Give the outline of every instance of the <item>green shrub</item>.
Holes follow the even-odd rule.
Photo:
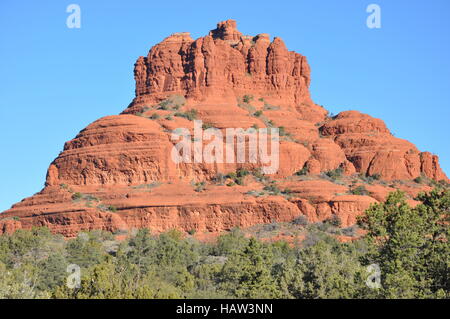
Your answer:
[[[331,179],[334,180],[336,180],[342,177],[343,172],[343,168],[339,167],[339,168],[325,172],[325,175]]]
[[[109,205],[108,208],[109,211],[113,212],[117,212],[117,208],[115,206],[111,205]]]
[[[150,119],[155,120],[159,119],[160,117],[160,115],[156,113],[153,113],[150,117]]]
[[[358,225],[354,225],[352,226],[351,226],[344,228],[341,230],[344,235],[347,236],[353,237],[357,236]]]
[[[163,110],[165,110],[169,109],[170,101],[171,100],[165,100],[159,103],[160,108],[159,106],[159,108]]]
[[[158,104],[159,107],[157,108],[164,110],[171,110],[169,109],[177,110],[180,108],[179,107],[185,104],[186,100],[184,97],[185,96],[177,95],[173,95],[162,101]]]
[[[267,180],[267,176],[265,176],[263,172],[259,168],[254,170],[253,169],[252,174],[258,182],[263,182]]]
[[[414,207],[409,206],[407,197],[399,191],[390,194],[385,202],[373,205],[357,219],[364,231],[359,239],[357,226],[338,229],[332,218],[324,223],[308,224],[305,216],[299,216],[289,223],[275,223],[271,221],[245,232],[234,229],[211,242],[201,242],[191,237],[196,233],[193,225],[188,232],[192,236],[173,230],[155,236],[147,229],[132,231],[118,230],[113,233],[101,231],[82,232],[78,237],[65,239],[61,236],[52,234],[48,228],[19,229],[15,233],[0,235],[0,299],[54,298],[59,299],[119,299],[124,298],[147,299],[178,299],[211,298],[224,299],[245,298],[320,299],[397,299],[401,298],[422,299],[449,299],[448,271],[450,191],[440,188],[427,194],[421,193],[415,198],[422,203]],[[81,267],[81,287],[74,290],[67,287],[67,267],[71,263]],[[306,237],[301,243],[290,245],[283,241],[271,242],[265,240],[284,233],[285,229]],[[367,284],[371,271],[366,267],[376,263],[381,273],[381,285],[375,289]],[[352,236],[354,240],[343,243],[330,234]],[[118,240],[115,235],[128,235],[125,240]],[[247,236],[257,235],[261,240]]]
[[[382,178],[381,174],[378,173],[370,175],[368,174],[360,173],[359,175],[360,179],[362,179],[365,183],[372,184],[374,181],[379,180]]]
[[[239,168],[238,170],[237,168],[236,175],[239,177],[244,177],[250,175],[250,171],[247,171],[249,170],[243,168]]]
[[[190,121],[196,120],[197,119],[198,111],[194,109],[191,109],[191,110],[184,112],[178,112],[174,114],[174,116],[179,117],[185,118]]]
[[[232,179],[233,181],[232,185],[226,185],[229,186],[234,186],[235,184],[239,185],[243,185],[244,183],[244,178],[249,175],[251,174],[251,172],[243,168],[240,168],[235,171],[237,172],[232,172],[226,175],[225,178]]]
[[[227,178],[226,175],[225,175],[221,173],[217,173],[212,179],[213,182],[218,184],[222,184],[224,183],[226,178]]]
[[[263,230],[267,232],[271,232],[277,230],[279,228],[279,224],[277,223],[272,223],[268,224],[264,224],[263,226]]]
[[[331,218],[327,219],[324,223],[326,223],[332,226],[336,227],[340,227],[342,225],[342,221],[341,220],[337,215],[333,215]]]
[[[83,197],[82,198],[87,201],[100,201],[100,199],[90,194],[85,194],[81,196]]]
[[[300,216],[291,221],[292,224],[300,226],[304,226],[308,225],[309,222],[308,221],[307,217],[303,215]]]
[[[278,106],[272,105],[266,102],[264,104],[264,110],[278,110],[281,108]]]
[[[249,103],[253,100],[253,96],[251,95],[244,95],[243,98],[243,102],[248,104]]]
[[[272,182],[268,185],[264,186],[263,190],[267,191],[269,194],[274,195],[278,195],[282,194],[282,192],[278,187],[275,182]]]
[[[295,175],[300,176],[307,175],[309,172],[307,165],[303,165],[305,166],[300,170],[295,173]]]
[[[350,190],[350,193],[354,195],[369,195],[369,193],[365,187],[366,186],[360,185],[355,188]]]
[[[265,192],[261,191],[251,190],[253,191],[249,191],[244,194],[247,195],[254,196],[256,197],[260,197],[265,195]]]
[[[281,127],[278,127],[279,131],[279,135],[282,136],[290,136],[290,133],[287,132],[283,126],[279,126]]]
[[[206,188],[206,184],[203,180],[203,182],[198,182],[194,184],[194,190],[197,192],[201,192],[205,190]]]
[[[83,194],[79,192],[77,192],[73,194],[72,197],[73,200],[78,200],[82,198],[83,198]]]
[[[205,123],[202,124],[202,129],[205,130],[209,129],[210,128],[214,128],[214,125],[210,123],[205,122]]]
[[[260,110],[257,110],[259,111],[257,111],[253,114],[255,117],[259,117],[264,113]]]

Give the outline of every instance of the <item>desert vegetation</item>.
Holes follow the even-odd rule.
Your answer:
[[[303,242],[291,244],[283,241],[266,242],[245,235],[237,229],[221,236],[213,243],[204,243],[194,239],[195,229],[186,234],[173,230],[157,235],[146,229],[128,232],[125,240],[116,240],[115,234],[98,230],[81,234],[76,238],[65,240],[61,235],[54,235],[46,228],[19,230],[12,234],[0,236],[0,298],[446,298],[450,297],[450,281],[449,274],[450,252],[449,236],[450,190],[437,189],[427,194],[421,193],[417,198],[421,203],[414,208],[409,206],[403,193],[398,191],[390,194],[385,202],[372,206],[358,222],[366,234],[356,240],[344,243],[337,240],[329,230],[339,226],[339,220],[334,218],[319,224],[310,224],[303,216],[292,220],[291,227],[303,227],[309,231]],[[70,289],[66,282],[75,276],[67,271],[69,265],[80,267],[80,285]],[[373,275],[366,267],[376,264],[381,278],[378,287],[368,284]],[[264,225],[266,231],[272,231],[278,227],[276,223]],[[354,229],[350,227],[343,232],[354,233]]]

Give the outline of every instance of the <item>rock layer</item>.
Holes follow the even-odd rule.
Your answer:
[[[292,220],[303,215],[313,222],[323,221],[335,215],[339,217],[344,227],[354,224],[357,217],[372,204],[383,200],[390,190],[403,189],[411,199],[420,191],[431,188],[412,179],[418,178],[437,181],[448,179],[441,169],[436,155],[420,151],[410,142],[394,137],[382,121],[356,111],[343,112],[332,118],[327,116],[328,111],[312,102],[309,91],[311,73],[306,58],[296,52],[288,51],[283,41],[276,37],[271,42],[269,34],[247,36],[238,31],[235,20],[220,22],[207,36],[195,40],[187,33],[175,33],[150,49],[147,56],[138,58],[135,65],[136,96],[122,114],[101,118],[85,128],[73,139],[67,142],[59,156],[50,164],[44,189],[33,196],[25,199],[0,215],[0,234],[34,226],[48,226],[52,231],[71,237],[83,230],[100,229],[115,231],[146,227],[155,232],[176,228],[182,230],[216,233],[238,227],[249,227],[256,224]],[[192,130],[194,116],[206,125],[223,131],[228,128],[280,128],[280,166],[277,172],[262,179],[258,175],[237,181],[232,175],[223,177],[240,169],[255,170],[262,163],[174,163],[170,155],[175,143],[170,137],[173,130],[181,128]]]

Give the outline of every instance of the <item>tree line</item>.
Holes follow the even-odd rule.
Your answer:
[[[221,236],[211,243],[200,242],[175,230],[154,236],[148,229],[140,229],[123,241],[117,241],[112,233],[101,231],[82,233],[77,238],[66,240],[61,236],[52,234],[47,228],[35,228],[31,230],[18,230],[14,234],[0,236],[0,298],[290,298],[448,298],[450,294],[450,246],[449,241],[450,193],[449,189],[436,189],[428,193],[420,194],[417,199],[422,203],[413,208],[407,204],[405,195],[399,191],[390,194],[385,202],[371,206],[357,222],[366,234],[353,242],[341,243],[334,236],[311,227],[305,241],[295,245],[284,242],[264,242],[245,236],[238,228]],[[68,273],[68,265],[79,267],[79,273]]]

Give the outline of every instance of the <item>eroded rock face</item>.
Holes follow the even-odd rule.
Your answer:
[[[249,36],[243,36],[236,28],[236,21],[230,20],[218,24],[216,29],[206,36],[193,41],[188,33],[177,33],[170,36],[152,48],[146,57],[139,57],[135,65],[136,97],[131,106],[139,106],[154,102],[170,93],[179,94],[198,101],[221,101],[235,103],[237,97],[247,94],[257,95],[276,105],[288,106],[297,108],[299,114],[311,121],[318,121],[323,118],[326,112],[321,108],[313,103],[308,90],[310,82],[310,69],[305,57],[292,51],[288,51],[284,43],[280,38],[276,38],[271,42],[268,34],[260,34],[253,37]]]
[[[249,37],[239,32],[235,20],[220,22],[207,36],[195,40],[187,33],[175,33],[153,47],[147,56],[138,58],[135,65],[136,96],[122,114],[104,117],[92,123],[64,145],[63,151],[49,166],[45,187],[41,192],[25,199],[0,215],[0,234],[34,226],[47,226],[53,231],[72,238],[81,230],[101,229],[112,231],[146,227],[157,233],[174,228],[185,231],[216,233],[239,227],[249,227],[256,224],[289,221],[304,214],[310,222],[323,221],[335,215],[340,218],[343,227],[349,226],[372,204],[383,200],[389,192],[398,188],[404,190],[411,199],[420,191],[431,188],[411,180],[422,175],[436,181],[448,179],[440,168],[437,156],[418,150],[411,142],[393,137],[383,121],[355,111],[343,112],[333,118],[327,117],[327,111],[312,101],[308,89],[312,78],[306,57],[288,50],[280,38],[271,39],[267,33]],[[250,176],[238,181],[223,176],[241,169],[256,170],[263,163],[175,163],[170,156],[175,142],[170,137],[174,129],[186,128],[192,131],[194,124],[186,114],[195,110],[195,118],[223,132],[228,128],[279,128],[281,133],[279,169],[266,180]],[[370,183],[361,176],[378,176],[381,180]]]
[[[340,146],[348,160],[352,162],[357,171],[370,175],[380,174],[382,178],[387,180],[406,179],[414,179],[422,174],[432,179],[439,180],[443,179],[448,180],[439,165],[437,156],[426,153],[422,153],[411,143],[405,140],[394,137],[387,128],[383,121],[355,111],[348,111],[337,114],[336,118],[324,124],[320,129],[321,132],[324,136],[332,138],[336,144]]]

